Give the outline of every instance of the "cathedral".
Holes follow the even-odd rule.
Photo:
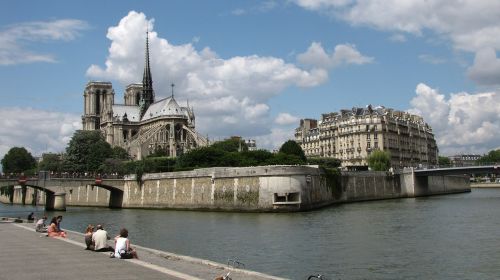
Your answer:
[[[140,159],[156,151],[164,151],[170,157],[175,157],[194,148],[208,145],[208,139],[196,132],[195,127],[195,117],[193,108],[188,105],[184,107],[180,106],[174,98],[173,83],[172,87],[172,95],[156,102],[150,66],[148,36],[146,36],[145,63],[142,83],[135,83],[127,86],[124,95],[124,104],[114,104],[114,91],[111,82],[103,82],[91,81],[86,85],[84,93],[84,114],[82,118],[83,130],[100,130],[109,144],[114,147],[118,146],[124,148],[133,159]]]

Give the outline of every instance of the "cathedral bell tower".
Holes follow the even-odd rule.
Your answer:
[[[149,52],[149,34],[147,30],[146,35],[146,43],[145,58],[145,62],[142,85],[143,86],[139,104],[141,117],[142,117],[148,108],[154,101],[154,94],[153,85],[150,67]]]

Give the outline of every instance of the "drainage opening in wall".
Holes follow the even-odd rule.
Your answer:
[[[289,193],[274,193],[273,200],[273,204],[300,204],[300,192],[293,192]]]

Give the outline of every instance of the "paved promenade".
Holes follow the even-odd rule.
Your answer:
[[[1,269],[0,280],[7,279],[25,280],[30,279],[44,279],[53,280],[62,279],[81,280],[118,279],[122,280],[133,279],[212,279],[230,272],[230,277],[235,280],[244,279],[284,279],[251,271],[229,267],[225,265],[209,261],[136,246],[140,260],[125,260],[109,258],[109,253],[100,253],[84,250],[83,235],[69,230],[67,239],[45,237],[46,234],[34,232],[33,224],[27,224],[0,222],[0,265]]]

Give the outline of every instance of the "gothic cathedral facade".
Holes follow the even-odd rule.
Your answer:
[[[83,130],[100,130],[109,144],[114,147],[118,146],[126,149],[132,159],[140,159],[159,150],[163,151],[170,157],[175,157],[194,148],[208,145],[208,140],[195,131],[195,116],[192,106],[181,107],[174,98],[173,89],[170,97],[155,101],[155,96],[149,60],[149,50],[148,35],[146,38],[145,63],[142,84],[138,83],[127,85],[124,95],[124,104],[114,104],[114,91],[111,82],[100,82],[92,81],[86,84],[84,95],[84,114],[82,118]]]

